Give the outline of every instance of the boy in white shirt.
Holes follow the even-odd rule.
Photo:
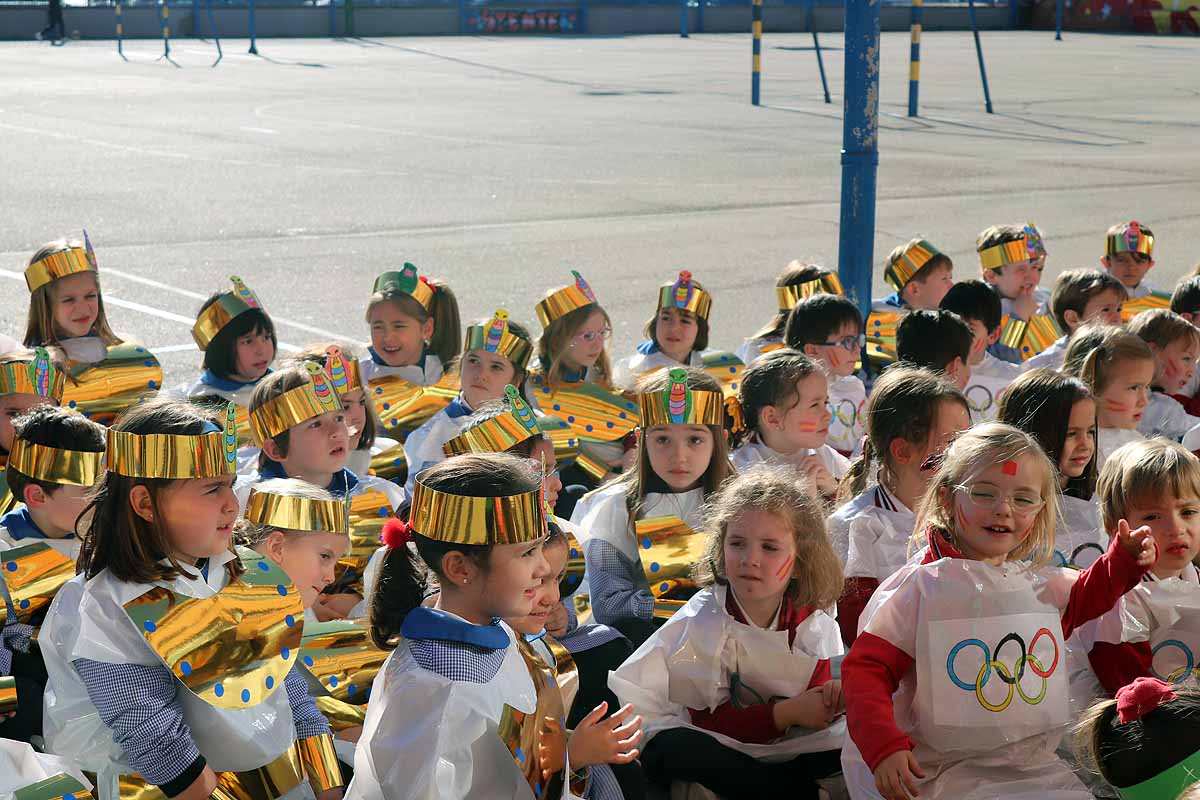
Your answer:
[[[1001,332],[1001,298],[987,283],[978,280],[956,283],[941,301],[941,309],[955,313],[963,319],[971,330],[973,338],[967,362],[970,370],[969,380],[964,390],[970,409],[973,424],[995,420],[998,414],[1001,394],[1021,372],[1021,367],[1003,360],[988,352],[988,348],[999,339]]]

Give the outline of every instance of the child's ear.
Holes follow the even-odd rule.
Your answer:
[[[274,439],[266,439],[262,445],[262,451],[269,458],[274,461],[279,462],[283,461],[286,456],[281,451],[281,449]]]
[[[425,342],[429,342],[432,338],[434,330],[435,324],[433,317],[429,317],[421,324],[421,334],[422,338]]]
[[[443,556],[441,562],[442,574],[447,583],[460,588],[468,585],[479,576],[479,570],[475,563],[460,550],[453,550]]]
[[[21,498],[27,507],[32,508],[40,508],[44,506],[49,498],[46,492],[39,486],[35,484],[28,484],[24,489]]]
[[[1196,321],[1195,316],[1192,312],[1180,312],[1180,316],[1189,322],[1195,325]]]
[[[999,339],[1003,330],[1002,326],[998,326],[988,334],[987,340],[988,346],[994,345]]]
[[[988,270],[983,270],[982,275],[984,282],[993,286],[997,283],[997,277],[999,273],[997,270],[987,269]]]
[[[901,437],[895,437],[889,442],[888,446],[889,456],[898,463],[903,464],[907,464],[911,463],[917,453],[913,444],[907,440]]]
[[[1155,263],[1154,259],[1150,258],[1148,262],[1148,266],[1147,269],[1153,268],[1155,264]]]
[[[819,348],[816,344],[808,343],[803,346],[803,353],[811,359],[815,360],[819,360]]]
[[[760,428],[782,429],[782,421],[782,416],[779,412],[778,408],[772,405],[767,405],[762,408],[759,413],[759,418]]]
[[[154,511],[152,499],[147,485],[139,484],[131,488],[129,495],[130,506],[136,515],[147,522],[154,523]]]
[[[1063,312],[1063,316],[1068,328],[1068,332],[1072,332],[1080,325],[1082,321],[1079,313],[1070,309],[1068,309]]]

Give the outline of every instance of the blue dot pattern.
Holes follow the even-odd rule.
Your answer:
[[[156,631],[156,626],[154,622],[149,620],[143,622],[143,627],[146,632],[152,633]]]
[[[180,663],[180,669],[183,675],[186,676],[190,675],[192,672],[192,668],[191,663],[185,660]]]
[[[243,689],[241,693],[241,698],[244,703],[249,703],[251,698],[251,694],[249,689]]]
[[[218,697],[222,697],[225,691],[223,684],[218,683],[213,687],[214,694]]]

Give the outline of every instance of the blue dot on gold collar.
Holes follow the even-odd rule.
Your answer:
[[[288,592],[287,587],[281,584],[276,586],[276,590],[280,596],[287,596]]]
[[[156,626],[154,622],[150,620],[143,621],[143,627],[146,632],[152,633],[156,631]]]

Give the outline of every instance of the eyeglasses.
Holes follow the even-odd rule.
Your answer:
[[[1046,501],[1039,495],[1024,491],[1019,491],[1010,493],[1002,491],[990,484],[957,485],[955,489],[965,494],[969,503],[980,510],[989,511],[998,510],[1002,502],[1007,501],[1014,515],[1026,517],[1035,515],[1045,507]]]
[[[608,341],[612,335],[612,330],[609,326],[597,331],[587,331],[579,333],[572,337],[572,344],[579,342],[590,344],[598,340]]]
[[[855,353],[865,347],[866,342],[866,338],[865,334],[860,334],[856,336],[847,336],[832,341],[820,342],[821,346],[835,347],[840,347],[850,352]]]

